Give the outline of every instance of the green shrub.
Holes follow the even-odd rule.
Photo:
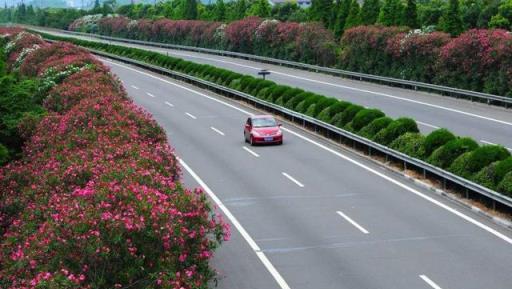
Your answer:
[[[485,167],[472,177],[472,180],[477,183],[488,188],[495,190],[496,186],[496,167],[498,163],[499,162],[495,162]]]
[[[496,169],[495,168],[496,184],[497,184],[503,179],[505,175],[512,171],[512,157],[509,157],[501,161],[497,162]]]
[[[333,98],[328,98],[324,96],[320,95],[319,94],[315,101],[315,103],[311,104],[306,111],[305,114],[312,117],[316,117],[316,115],[320,113],[320,111],[331,103],[332,103]],[[333,100],[337,101],[336,99]]]
[[[273,103],[285,92],[289,89],[292,89],[288,86],[280,85],[276,85],[276,86],[272,88],[270,92],[266,98],[266,100]]]
[[[448,130],[443,128],[436,130],[432,132],[426,137],[425,142],[425,156],[428,157],[438,148],[447,143],[455,139],[455,135]]]
[[[253,95],[257,95],[263,88],[270,87],[271,87],[277,84],[272,81],[259,79],[258,80],[254,87],[251,88],[250,93]]]
[[[385,117],[381,117],[374,120],[357,132],[360,136],[367,138],[372,140],[379,132],[383,130],[393,121],[391,118],[384,116]]]
[[[323,109],[317,116],[318,119],[327,123],[331,123],[332,125],[331,121],[336,114],[339,113],[343,112],[347,107],[351,105],[351,103],[344,101],[336,101],[336,102],[329,106]]]
[[[319,114],[325,109],[330,107],[340,102],[340,101],[334,98],[330,97],[325,97],[318,102],[313,113],[313,116],[318,118]]]
[[[468,152],[464,153],[455,159],[452,164],[448,167],[448,171],[449,171],[457,175],[467,178],[468,178],[472,175],[467,173],[466,168],[470,161],[471,153],[472,155],[473,151]]]
[[[389,124],[386,128],[382,130],[375,136],[374,140],[380,144],[387,145],[400,136],[407,132],[419,132],[416,122],[412,119],[408,118],[400,118],[395,120]]]
[[[434,151],[427,160],[431,164],[438,167],[443,168],[448,168],[453,162],[457,158],[464,153],[472,151],[478,148],[479,145],[473,139],[465,137],[466,138],[458,138],[448,142]]]
[[[457,160],[454,163],[450,168],[451,171],[461,176],[469,179],[483,168],[496,161],[504,160],[510,156],[508,150],[501,146],[493,145],[485,145],[478,148],[471,152],[469,155],[468,161],[462,166],[458,166],[454,167]]]
[[[307,97],[310,95],[313,95],[313,93],[307,92],[303,92],[293,97],[288,101],[285,103],[285,107],[292,110],[295,110],[295,107]]]
[[[229,85],[234,79],[241,78],[241,74],[235,73],[230,71],[226,71],[228,72],[226,73],[221,76],[223,79],[222,85]]]
[[[424,147],[425,137],[420,133],[415,133],[407,132],[394,140],[389,146],[391,148],[415,158],[421,159],[424,155]]]
[[[505,148],[501,146],[495,145],[485,145],[481,147],[474,150],[471,158],[471,161],[466,169],[470,173],[474,174],[480,170],[484,167],[496,161],[503,160],[509,157],[510,155],[509,151]]]
[[[357,132],[377,118],[384,117],[385,115],[383,112],[377,109],[363,109],[357,112],[357,113],[352,120],[350,126],[352,130],[353,131]]]
[[[512,172],[508,172],[510,173],[507,173],[497,187],[497,191],[504,194],[509,197],[512,197]]]
[[[319,96],[313,93],[307,97],[302,101],[295,107],[295,111],[302,113],[305,113],[310,106],[316,103],[317,100]]]
[[[291,99],[296,96],[305,92],[301,89],[297,88],[293,88],[284,92],[278,100],[276,100],[276,104],[283,106]]]
[[[364,109],[364,107],[359,105],[352,104],[347,107],[344,111],[340,113],[339,117],[335,120],[333,118],[333,124],[338,127],[342,128],[351,121],[360,110]]]
[[[270,94],[270,89],[271,89],[274,87],[272,86],[268,87],[266,87],[262,89],[257,93],[256,97],[261,99],[265,99],[268,95],[269,92]]]
[[[229,85],[230,88],[236,90],[240,90],[241,88],[241,79],[239,78],[237,79],[232,80],[230,84]]]
[[[0,165],[2,165],[8,161],[9,159],[9,153],[7,148],[1,144],[0,145]]]
[[[253,77],[249,76],[244,76],[241,78],[240,85],[241,83],[240,87],[242,91],[246,92],[246,88],[247,88],[256,80]]]

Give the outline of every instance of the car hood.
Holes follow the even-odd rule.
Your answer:
[[[265,135],[273,135],[279,132],[281,132],[280,131],[279,127],[261,127],[259,128],[253,128],[253,131],[255,131],[260,134]]]

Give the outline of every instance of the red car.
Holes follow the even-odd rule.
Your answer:
[[[244,127],[244,134],[245,142],[249,142],[251,145],[260,144],[279,144],[279,145],[283,143],[283,136],[282,132],[280,128],[282,124],[278,124],[276,120],[272,116],[268,115],[256,115],[248,118]]]

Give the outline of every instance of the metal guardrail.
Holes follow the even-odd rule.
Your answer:
[[[424,177],[434,178],[439,181],[444,190],[449,188],[464,192],[466,198],[477,199],[484,201],[494,209],[500,209],[509,212],[512,210],[512,199],[480,185],[458,176],[425,162],[396,151],[357,135],[316,119],[280,106],[257,98],[251,95],[217,84],[182,73],[174,71],[128,58],[91,49],[87,49],[94,54],[116,60],[133,65],[189,83],[199,87],[207,89],[224,96],[244,101],[250,104],[281,116],[292,122],[297,123],[306,128],[310,129],[327,137],[352,146],[354,149],[358,149],[363,151],[370,156],[378,156],[385,157],[387,161],[392,161],[402,163],[404,169],[411,169],[422,173]]]
[[[332,75],[381,83],[382,84],[406,87],[416,90],[421,89],[423,90],[437,92],[442,94],[459,98],[465,98],[474,101],[484,102],[491,105],[503,106],[504,108],[512,107],[512,97],[507,97],[456,88],[426,83],[368,74],[343,70],[339,69],[307,64],[303,63],[272,58],[242,53],[220,50],[209,49],[190,46],[178,45],[155,42],[136,40],[124,38],[113,37],[96,34],[44,28],[46,30],[52,30],[63,33],[74,35],[78,35],[113,41],[150,46],[205,53],[238,58],[283,66],[291,67],[311,71],[320,72]]]

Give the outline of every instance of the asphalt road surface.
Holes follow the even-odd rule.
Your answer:
[[[257,72],[264,68],[272,72],[267,78],[278,83],[300,88],[328,96],[334,97],[372,108],[378,108],[393,118],[404,116],[412,117],[417,121],[422,132],[427,133],[439,127],[447,128],[460,136],[470,136],[484,144],[501,144],[508,148],[512,151],[512,112],[506,109],[452,98],[429,93],[397,88],[310,72],[252,61],[200,53],[160,48],[101,40],[92,37],[76,36],[78,38],[122,45],[156,51],[199,63],[208,64],[249,75],[257,76]],[[69,37],[71,35],[52,31],[46,31],[57,35]]]
[[[182,161],[184,179],[187,186],[202,186],[232,226],[232,241],[225,242],[212,260],[220,275],[218,289],[288,289],[440,289],[510,289],[512,285],[512,232],[465,208],[442,198],[392,173],[375,163],[344,150],[285,122],[283,126],[285,139],[283,146],[263,146],[251,147],[243,141],[243,124],[248,115],[258,112],[248,107],[194,87],[124,64],[103,60],[119,77],[135,102],[150,112],[167,133],[169,141]]]

